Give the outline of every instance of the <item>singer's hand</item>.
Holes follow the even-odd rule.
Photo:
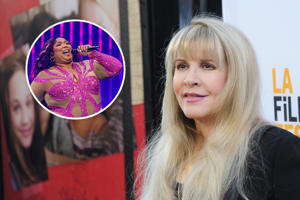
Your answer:
[[[80,45],[79,47],[78,45],[77,51],[83,56],[89,56],[87,55],[91,52],[88,52],[88,50],[90,46],[91,45]]]

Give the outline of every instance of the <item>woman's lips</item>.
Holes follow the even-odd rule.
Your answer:
[[[207,95],[203,95],[195,93],[184,93],[184,97],[183,95],[185,101],[189,103],[199,102],[203,100],[207,97]]]
[[[23,135],[23,136],[27,137],[31,135],[32,133],[32,127],[30,128],[20,130]]]

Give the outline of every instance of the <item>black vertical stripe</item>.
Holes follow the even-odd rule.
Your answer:
[[[2,148],[3,150],[2,141],[2,134],[5,134],[2,131],[2,122],[3,124],[2,111],[0,107],[0,158],[1,156],[0,163],[0,178],[1,176],[0,181],[0,199],[4,199],[4,180],[3,175],[4,177],[3,168],[3,161],[2,163],[3,157],[2,158],[3,153]]]
[[[125,167],[126,194],[126,200],[133,200],[134,198],[133,194],[134,172],[134,162],[133,151],[134,147],[133,140],[133,134],[135,134],[133,119],[132,114],[131,96],[130,73],[130,68],[129,41],[128,18],[128,13],[127,0],[119,0],[120,24],[121,46],[124,56],[124,60],[126,64],[126,75],[125,80],[121,94],[123,101],[123,111],[124,141]]]

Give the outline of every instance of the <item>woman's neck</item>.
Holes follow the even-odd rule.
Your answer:
[[[195,120],[196,129],[199,134],[200,134],[203,139],[207,139],[209,137],[215,126],[215,118],[213,117],[206,117],[205,119]]]
[[[54,63],[57,65],[65,69],[67,69],[71,70],[73,65],[73,63],[71,62],[69,63]]]

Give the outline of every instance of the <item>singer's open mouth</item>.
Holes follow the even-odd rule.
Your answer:
[[[63,51],[63,54],[71,53],[69,52],[71,51],[67,49]]]

